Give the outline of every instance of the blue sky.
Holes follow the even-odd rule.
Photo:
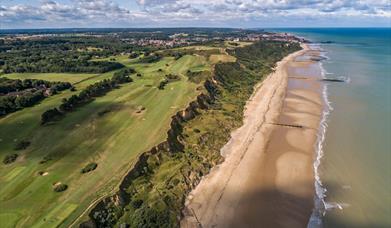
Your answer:
[[[391,7],[390,0],[0,0],[0,29],[15,28],[59,28],[68,27],[72,28],[79,27],[185,27],[201,26],[208,27],[248,27],[252,28],[275,27],[391,27]]]

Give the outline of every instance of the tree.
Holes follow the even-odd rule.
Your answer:
[[[46,111],[41,115],[41,124],[43,125],[47,123],[55,120],[62,116],[62,114],[57,108],[53,108]]]

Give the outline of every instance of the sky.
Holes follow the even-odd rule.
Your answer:
[[[41,28],[92,28],[125,27],[229,27],[252,28],[289,27],[391,27],[391,0],[0,0],[0,29]]]

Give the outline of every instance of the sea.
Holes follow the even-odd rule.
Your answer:
[[[288,29],[273,29],[269,31],[286,32],[308,39],[312,42],[311,47],[320,49],[325,59],[320,62],[323,72],[323,77],[330,79],[340,79],[344,82],[324,82],[323,94],[325,101],[323,119],[319,129],[318,144],[315,148],[314,167],[316,178],[315,185],[316,189],[315,206],[313,214],[309,221],[308,227],[391,227],[391,28],[292,28]]]

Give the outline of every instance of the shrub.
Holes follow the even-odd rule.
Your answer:
[[[5,164],[9,164],[13,162],[17,159],[18,155],[18,154],[15,153],[13,154],[6,155],[4,159],[3,158],[3,163]]]
[[[66,184],[58,183],[60,184],[55,184],[55,185],[53,189],[55,192],[61,192],[65,191],[68,187]]]
[[[210,71],[192,71],[188,70],[186,76],[188,77],[189,81],[193,82],[198,84],[207,79],[210,75]]]
[[[132,68],[126,68],[118,71],[113,74],[112,81],[113,81],[119,84],[130,82],[132,82],[132,79],[128,76],[131,74],[136,73],[136,71]]]
[[[158,87],[159,90],[163,90],[166,85],[167,83],[168,85],[168,80],[167,79],[162,81],[161,81]]]
[[[139,55],[140,54],[134,52],[130,54],[128,58],[131,59],[137,58]]]
[[[81,173],[87,173],[92,171],[96,169],[97,167],[97,163],[92,162],[92,163],[87,164],[81,171]]]
[[[180,76],[172,74],[168,74],[164,76],[170,81],[175,81],[180,80]]]
[[[59,119],[62,115],[62,113],[56,108],[52,109],[50,109],[44,112],[41,116],[41,125],[43,125],[49,122]]]
[[[139,199],[132,201],[132,205],[134,209],[137,209],[141,207],[143,203],[143,200]]]
[[[146,52],[144,55],[144,58],[140,59],[140,63],[152,63],[160,61],[162,57],[161,55],[157,54],[150,55],[146,55]]]
[[[26,140],[23,140],[19,142],[15,145],[14,149],[17,150],[23,150],[27,148],[31,143],[30,142]]]
[[[239,44],[234,42],[229,42],[230,45],[235,46],[239,46]]]
[[[200,133],[201,131],[198,129],[196,128],[192,130],[196,133]]]
[[[116,71],[111,79],[105,79],[101,81],[95,83],[88,86],[84,89],[77,95],[75,94],[67,99],[63,99],[61,105],[57,108],[50,109],[44,112],[41,116],[41,125],[58,120],[64,115],[68,112],[73,111],[77,107],[85,104],[92,101],[96,97],[103,96],[108,92],[118,87],[118,85],[123,83],[132,82],[132,78],[128,75],[135,73],[135,70],[131,68],[127,68]]]

